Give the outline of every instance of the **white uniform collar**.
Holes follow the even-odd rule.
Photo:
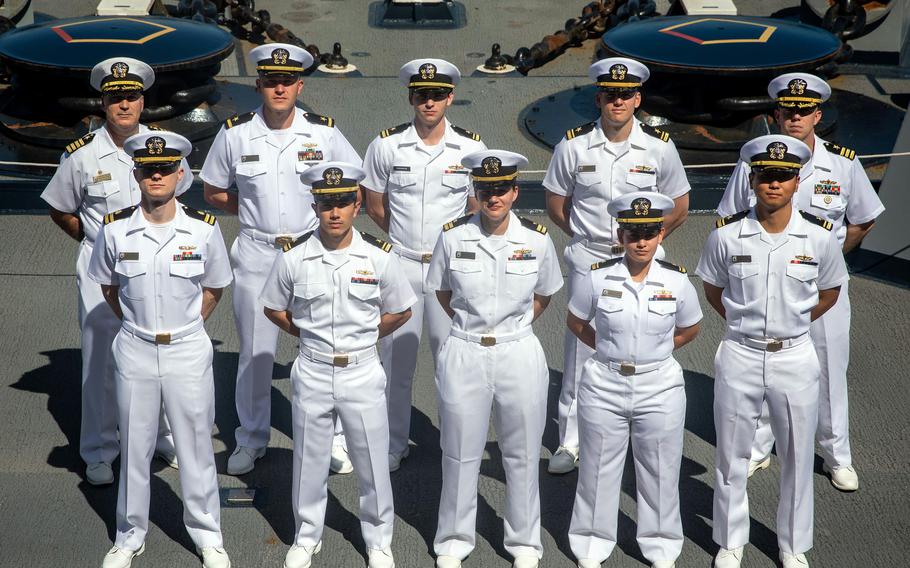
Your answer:
[[[461,148],[460,135],[453,130],[451,124],[447,118],[443,118],[445,125],[445,131],[441,143],[448,147],[452,147],[457,149]],[[409,146],[414,146],[421,142],[416,130],[416,128],[412,120],[411,124],[401,135],[398,142],[398,147]]]
[[[627,141],[633,146],[639,149],[645,149],[646,145],[645,134],[642,130],[641,123],[634,115],[632,118],[632,128]],[[598,115],[592,135],[588,137],[589,142],[587,147],[590,149],[596,146],[603,145],[609,142],[602,127],[602,117]]]
[[[323,245],[319,237],[318,227],[311,236],[304,242],[303,259],[309,259],[320,258],[330,253]],[[352,256],[367,257],[368,255],[366,247],[369,246],[364,241],[360,234],[356,229],[352,229],[353,235],[351,244],[343,250]]]
[[[459,236],[459,240],[466,241],[480,241],[485,239],[490,235],[486,235],[481,223],[481,213],[477,211],[464,226],[465,227],[464,234]],[[504,240],[512,243],[521,244],[527,242],[520,219],[511,210],[509,213],[509,224],[504,235]]]
[[[765,232],[757,219],[754,206],[744,220],[739,223],[740,227],[739,236],[750,236],[758,234],[762,234]],[[806,236],[808,233],[808,222],[804,220],[798,210],[792,209],[791,219],[783,232],[795,236]]]
[[[141,230],[145,230],[150,224],[143,213],[141,205],[138,205],[130,217],[127,221],[126,234]],[[190,220],[185,213],[181,204],[176,201],[176,213],[173,220],[175,232],[191,233]]]
[[[255,111],[255,115],[251,122],[251,129],[250,138],[253,139],[268,136],[272,131],[265,122],[264,117],[264,107],[260,106]],[[295,106],[292,124],[288,130],[292,133],[310,136],[312,132],[311,124],[306,119],[303,112],[300,108]]]
[[[804,172],[807,176],[812,174],[816,168],[829,172],[833,171],[833,161],[830,152],[824,147],[825,141],[813,133],[814,139],[814,149],[809,161],[801,171],[801,176]]]

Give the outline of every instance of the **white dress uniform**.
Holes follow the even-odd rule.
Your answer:
[[[562,277],[554,247],[545,227],[510,213],[505,235],[487,235],[482,227],[480,212],[446,224],[434,250],[426,285],[433,290],[452,291],[450,306],[455,311],[450,334],[439,354],[436,375],[441,434],[443,481],[434,552],[463,560],[475,547],[478,476],[486,442],[491,411],[506,474],[506,502],[504,516],[504,547],[513,557],[541,557],[538,463],[546,415],[548,369],[544,353],[532,329],[534,295],[551,296],[562,287]],[[488,151],[479,155],[505,155],[505,152]],[[469,156],[462,163],[469,165]]]
[[[241,230],[230,251],[235,281],[233,296],[234,316],[240,343],[235,400],[240,425],[235,434],[237,445],[255,449],[266,448],[270,437],[271,383],[279,329],[266,319],[258,298],[271,268],[284,245],[303,234],[314,229],[317,223],[311,207],[313,201],[309,186],[300,177],[311,167],[333,160],[359,164],[362,159],[330,118],[296,109],[292,126],[284,132],[268,129],[261,108],[229,119],[216,136],[199,177],[208,184],[225,189],[236,184],[239,196],[239,218]]]
[[[571,198],[572,205],[569,222],[574,235],[563,255],[569,269],[568,284],[569,296],[584,281],[593,263],[621,255],[623,251],[617,240],[615,220],[605,214],[607,205],[618,196],[636,191],[655,191],[675,199],[688,193],[690,189],[678,152],[668,133],[645,124],[633,117],[632,132],[626,141],[614,145],[606,138],[600,120],[569,130],[556,147],[543,182],[544,187],[555,194]],[[563,378],[558,407],[560,447],[578,448],[576,392],[582,365],[595,353],[566,330]],[[621,58],[603,59],[590,67],[589,74],[597,84],[610,84],[601,80],[617,65],[627,66],[647,78],[647,69],[639,63]],[[634,79],[628,73],[623,78]]]
[[[814,134],[814,147],[811,159],[800,171],[799,190],[793,201],[793,206],[833,223],[833,232],[842,246],[846,237],[848,219],[850,224],[862,224],[876,219],[885,209],[853,150],[832,144]],[[850,347],[850,306],[848,287],[845,282],[835,305],[819,319],[811,324],[810,331],[821,367],[819,419],[816,435],[825,461],[832,469],[852,465],[849,436],[847,372]],[[755,196],[750,187],[748,165],[740,159],[736,165],[717,210],[722,217],[754,207]],[[792,82],[795,88],[800,86],[799,80],[808,85],[815,86],[821,91],[819,101],[826,100],[830,90],[822,79],[803,73],[786,74],[774,80],[769,87],[770,95],[777,97],[780,90]],[[770,455],[774,441],[765,407],[753,445],[752,460],[759,463]]]
[[[650,561],[675,561],[684,544],[679,508],[678,482],[683,446],[686,399],[682,369],[672,356],[675,329],[693,326],[703,319],[696,292],[683,268],[661,261],[653,261],[643,282],[634,282],[622,257],[594,264],[586,279],[569,300],[568,310],[581,320],[594,321],[597,353],[584,364],[578,394],[580,445],[579,475],[568,541],[575,556],[598,565],[611,555],[617,541],[617,520],[622,474],[631,437],[636,475],[638,524],[638,542],[644,557]],[[637,199],[648,199],[648,207],[637,211],[659,223],[663,214],[672,210],[674,201],[636,192],[613,201],[611,211],[631,210]]]
[[[346,434],[347,446],[360,486],[359,512],[363,539],[369,550],[387,549],[393,538],[394,506],[388,466],[388,428],[385,395],[385,375],[377,355],[378,327],[382,313],[404,313],[416,300],[394,254],[389,254],[391,245],[366,234],[354,233],[350,247],[333,251],[322,246],[318,231],[304,235],[285,247],[276,260],[261,295],[261,303],[271,310],[290,311],[293,324],[300,329],[300,351],[291,372],[294,453],[292,496],[296,524],[294,542],[295,547],[317,547],[322,539],[327,499],[327,480],[335,417],[339,418]]]
[[[451,322],[440,306],[433,292],[425,284],[430,257],[444,223],[464,215],[468,198],[473,191],[468,170],[461,165],[462,156],[487,148],[478,135],[444,121],[446,126],[443,138],[436,146],[428,147],[420,139],[413,124],[407,123],[384,130],[372,141],[365,154],[364,165],[366,176],[362,184],[366,189],[387,195],[390,213],[389,224],[389,238],[412,289],[417,293],[418,301],[412,308],[412,317],[400,328],[380,341],[383,362],[388,378],[387,395],[389,407],[390,439],[390,455],[400,457],[407,452],[409,435],[413,377],[416,366],[418,348],[425,322],[434,360],[442,343],[447,336]]]
[[[214,387],[212,369],[213,348],[201,318],[203,288],[225,288],[232,280],[226,248],[215,217],[177,204],[176,217],[166,225],[151,225],[140,208],[135,206],[107,215],[91,260],[89,275],[97,283],[119,287],[119,299],[123,314],[122,325],[112,345],[123,454],[121,461],[115,547],[133,552],[142,548],[148,531],[150,492],[150,464],[155,446],[159,409],[163,402],[172,429],[178,461],[185,526],[197,548],[222,547],[218,487],[211,433],[214,425]],[[147,134],[131,136],[124,145],[129,151],[134,143],[144,147]],[[170,147],[178,135],[161,133]]]
[[[82,395],[80,441],[80,455],[87,464],[103,462],[111,464],[119,454],[117,427],[118,419],[111,355],[111,344],[120,327],[120,323],[103,298],[99,286],[88,278],[88,269],[94,245],[105,215],[137,204],[140,199],[139,187],[132,174],[133,163],[130,157],[114,143],[106,127],[100,127],[69,144],[61,157],[60,164],[41,196],[50,206],[62,212],[78,215],[84,234],[79,246],[76,268],[82,359]],[[152,85],[154,77],[151,67],[129,58],[114,58],[100,63],[95,67],[102,72],[95,87],[101,89],[101,79],[113,79],[109,69],[115,63],[127,63],[143,76],[145,89]],[[179,196],[189,189],[194,178],[185,158],[182,163],[185,174],[175,193]],[[162,421],[161,448],[170,451],[173,447],[166,421]],[[151,129],[140,123],[138,133],[146,133]]]
[[[723,289],[722,298],[728,329],[715,358],[714,418],[717,436],[713,539],[723,548],[733,550],[748,543],[750,519],[746,486],[750,450],[763,403],[767,403],[781,463],[780,498],[777,517],[778,542],[782,553],[799,555],[812,547],[813,523],[813,440],[817,421],[819,364],[809,335],[810,313],[818,301],[818,291],[843,286],[848,278],[845,263],[830,223],[805,212],[794,212],[785,231],[774,236],[764,231],[753,209],[720,220],[706,241],[696,273],[707,283]],[[772,145],[785,145],[782,154],[796,153],[804,164],[810,153],[805,145],[790,137],[770,135],[757,138],[742,148],[741,156],[753,155],[759,146],[773,156]]]

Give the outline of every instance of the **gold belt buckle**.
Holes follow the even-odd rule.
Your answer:
[[[348,366],[349,362],[349,355],[335,355],[333,359],[333,365],[337,367],[344,367]]]
[[[768,343],[766,347],[766,352],[777,352],[781,350],[783,346],[783,340],[775,340]]]
[[[421,258],[421,262],[424,263],[428,263],[430,262],[432,257],[432,253],[424,253]]]
[[[496,338],[492,336],[482,336],[481,339],[480,343],[481,345],[486,347],[495,346],[496,344]]]
[[[275,238],[275,246],[278,248],[284,248],[284,246],[293,242],[293,237],[290,235],[280,235]]]
[[[622,245],[612,245],[611,252],[613,254],[622,254],[624,251],[624,246]]]
[[[635,365],[628,363],[620,363],[620,374],[624,376],[631,376],[635,374],[636,370]]]
[[[170,344],[171,338],[171,333],[159,333],[155,335],[155,343],[161,345],[166,345]]]

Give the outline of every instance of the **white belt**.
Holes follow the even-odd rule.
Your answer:
[[[757,338],[749,337],[737,332],[728,332],[727,337],[732,340],[751,348],[769,352],[775,352],[797,346],[809,340],[809,333],[807,332],[795,337],[781,339],[777,338]]]
[[[409,249],[400,245],[394,245],[400,256],[423,263],[430,263],[432,256],[432,252],[422,252]]]
[[[507,334],[477,334],[465,332],[454,328],[450,330],[450,335],[461,339],[481,344],[486,347],[493,346],[499,343],[511,342],[528,336],[533,333],[533,329],[529,326],[516,332]]]
[[[623,245],[614,243],[609,241],[597,241],[590,239],[582,239],[581,242],[583,246],[592,250],[608,253],[612,255],[619,255],[623,254],[625,249]]]
[[[239,233],[252,240],[261,242],[277,248],[282,248],[293,241],[305,232],[281,234],[271,234],[247,228],[243,228]]]
[[[630,376],[645,373],[658,369],[667,362],[669,358],[656,362],[641,364],[613,360],[596,358],[598,362],[614,370],[618,371],[622,376]]]
[[[362,350],[346,353],[327,353],[316,351],[301,345],[299,350],[303,356],[311,360],[329,364],[336,367],[345,367],[356,364],[365,362],[374,358],[378,355],[375,345]]]
[[[188,336],[202,328],[204,324],[204,320],[200,317],[195,321],[188,325],[169,332],[152,332],[138,327],[127,321],[122,321],[122,328],[133,335],[149,342],[161,345],[166,345],[178,339]]]

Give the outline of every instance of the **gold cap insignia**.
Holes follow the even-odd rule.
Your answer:
[[[788,83],[789,91],[791,95],[804,95],[807,87],[807,82],[803,79],[799,78],[795,78]]]
[[[431,63],[425,63],[419,67],[419,72],[421,79],[428,80],[434,79],[437,71],[437,69],[435,65]]]
[[[331,186],[335,186],[340,185],[343,175],[343,173],[341,169],[333,167],[325,170],[323,174],[323,178],[326,184]]]
[[[272,51],[271,56],[272,60],[275,65],[285,65],[290,57],[289,51],[283,48],[277,48]]]
[[[782,142],[776,141],[768,145],[767,150],[771,159],[778,160],[783,160],[786,154],[788,149],[786,145]]]
[[[651,204],[650,200],[646,198],[637,198],[631,204],[634,215],[642,217],[648,216],[650,210]]]
[[[113,77],[117,79],[121,79],[125,78],[129,71],[129,67],[127,63],[123,62],[115,62],[111,67],[111,73]]]
[[[629,68],[623,64],[615,64],[609,68],[610,75],[612,80],[617,81],[624,81]]]
[[[486,175],[494,175],[499,173],[502,163],[500,159],[494,156],[485,158],[482,162],[481,165]]]
[[[147,139],[146,143],[146,147],[149,155],[161,155],[163,152],[166,145],[164,138],[158,136],[154,136]]]

